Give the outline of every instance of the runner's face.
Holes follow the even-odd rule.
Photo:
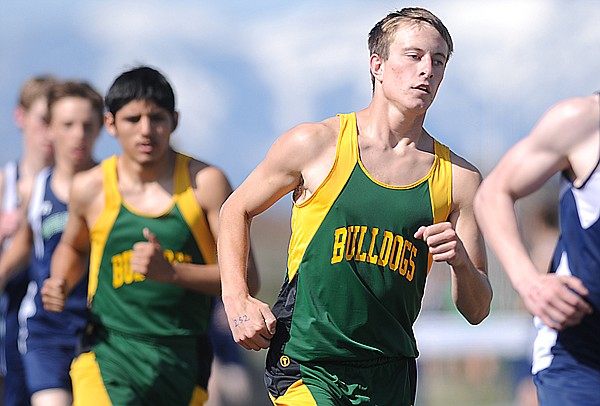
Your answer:
[[[139,163],[152,162],[163,157],[169,149],[170,137],[176,126],[177,114],[173,115],[167,110],[157,105],[153,100],[133,100],[118,110],[114,117],[109,112],[105,120],[109,132],[118,138],[124,153]]]
[[[93,150],[94,144],[100,133],[101,125],[98,119],[98,113],[94,108],[90,100],[80,97],[66,97],[56,101],[52,106],[52,110],[51,121],[49,125],[49,131],[54,143],[55,157],[57,163],[64,163],[78,169],[86,168],[93,160]]]
[[[407,108],[426,111],[432,103],[443,78],[448,54],[448,46],[437,30],[428,24],[408,24],[399,27],[394,40],[390,47],[388,60],[382,62],[382,86],[385,96],[390,99],[396,99]]]
[[[41,155],[47,158],[51,156],[53,152],[51,140],[48,135],[48,127],[45,118],[47,111],[47,101],[45,97],[42,97],[37,99],[33,102],[28,110],[24,111],[21,126],[25,141],[28,145],[33,146],[41,151]]]

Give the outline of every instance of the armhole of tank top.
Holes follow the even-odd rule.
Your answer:
[[[453,175],[450,149],[446,146],[435,139],[434,140],[434,150],[438,166],[439,166],[438,170],[442,178],[438,180],[444,189],[445,202],[444,203],[446,207],[442,215],[438,209],[434,213],[434,220],[436,223],[440,221],[445,221],[449,216],[452,203]]]
[[[121,202],[121,196],[118,187],[117,160],[117,156],[115,155],[102,162],[103,182],[103,189],[105,196],[105,210],[114,208],[119,206]]]
[[[600,165],[600,91],[595,93],[598,97],[598,105],[599,113],[597,118],[598,122],[597,121],[598,127],[598,157],[596,163],[593,170],[588,178],[584,183],[585,184],[589,179],[592,175],[593,173],[597,172]]]
[[[588,182],[598,170],[600,166],[600,91],[595,93],[598,97],[598,105],[599,113],[597,118],[598,136],[598,154],[595,165],[586,178],[579,185],[575,185],[574,181],[571,181],[566,171],[561,171],[561,177],[565,179],[573,188],[578,189],[583,189]]]
[[[174,191],[173,196],[174,202],[179,208],[181,214],[189,227],[199,249],[206,264],[212,264],[216,263],[216,243],[203,210],[198,203],[193,188],[191,187],[190,164],[191,157],[181,153],[177,153],[174,175]]]
[[[43,256],[43,242],[41,238],[41,214],[45,191],[48,180],[49,182],[51,167],[47,167],[43,169],[35,176],[28,207],[27,208],[27,219],[33,232],[33,250],[37,258]]]
[[[599,113],[597,118],[598,136],[598,155],[595,166],[590,175],[583,184],[585,184],[598,169],[600,165],[600,92],[595,92],[598,97],[598,105]]]
[[[327,188],[327,184],[336,176],[336,169],[347,163],[339,161],[342,159],[352,159],[356,164],[358,157],[354,155],[358,154],[357,137],[358,133],[356,117],[355,113],[348,113],[346,114],[338,114],[339,120],[339,128],[336,145],[334,161],[327,175],[309,198],[298,205],[294,200],[293,205],[296,208],[301,208],[306,206],[312,201],[316,199],[323,189]],[[348,132],[347,128],[353,125],[353,129]]]
[[[179,195],[185,192],[188,187],[191,183],[190,173],[189,166],[190,157],[186,155],[176,152],[176,159],[175,168],[173,173],[174,181],[174,195]]]
[[[44,193],[49,176],[50,168],[44,168],[35,176],[31,192],[29,203],[27,210],[27,216],[29,221],[32,222],[37,213],[41,205],[43,199]]]

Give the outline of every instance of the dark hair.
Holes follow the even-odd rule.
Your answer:
[[[78,81],[63,81],[53,84],[50,88],[47,94],[47,100],[48,110],[46,120],[49,124],[51,122],[53,113],[52,108],[55,103],[63,98],[72,97],[83,98],[81,99],[89,100],[97,114],[97,119],[101,128],[104,122],[104,104],[101,94],[94,89],[91,85],[86,82]]]
[[[428,10],[422,8],[415,7],[411,8],[405,8],[391,12],[374,26],[369,33],[368,38],[368,44],[370,55],[377,54],[385,61],[389,58],[389,50],[399,26],[404,23],[419,24],[428,24],[437,30],[446,43],[448,48],[448,52],[447,59],[449,59],[453,51],[453,42],[448,30],[440,19]],[[372,82],[374,83],[374,77],[371,75]]]
[[[175,97],[173,89],[165,76],[155,69],[145,66],[141,66],[123,73],[117,77],[107,92],[105,99],[105,103],[108,111],[114,115],[125,105],[133,100],[151,100],[161,107],[167,110],[173,115],[175,112]]]

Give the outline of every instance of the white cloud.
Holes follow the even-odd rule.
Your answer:
[[[243,47],[241,51],[258,69],[274,96],[276,109],[273,113],[276,128],[282,131],[309,118],[316,119],[320,113],[315,110],[319,96],[331,89],[340,86],[348,86],[369,89],[369,84],[365,21],[364,16],[347,12],[343,16],[338,9],[315,10],[310,8],[297,7],[290,12],[282,13],[275,18],[260,18],[252,21],[246,36],[242,41]],[[343,103],[338,107],[344,109]]]
[[[159,67],[175,84],[183,120],[176,139],[183,147],[232,160],[222,164],[226,167],[240,166],[240,158],[252,160],[243,170],[254,165],[277,135],[294,125],[307,120],[319,120],[338,112],[362,108],[369,102],[371,89],[368,71],[367,33],[377,20],[399,5],[393,2],[349,0],[344,2],[261,2],[251,5],[243,3],[179,1],[108,1],[78,3],[77,7],[48,7],[40,0],[3,4],[0,19],[0,47],[9,58],[0,81],[2,88],[16,92],[17,85],[26,75],[37,73],[45,66],[93,80],[103,92],[118,73],[136,63],[147,63]],[[600,32],[597,28],[600,12],[593,1],[535,0],[456,1],[431,0],[415,2],[432,10],[442,18],[452,33],[456,48],[438,97],[428,116],[427,127],[461,154],[474,161],[481,157],[489,163],[529,130],[543,110],[560,98],[589,93],[600,87],[598,77]],[[79,55],[60,53],[53,47],[38,48],[35,40],[41,36],[48,43],[63,44],[66,38]],[[235,157],[226,152],[239,143],[248,155]],[[3,110],[10,111],[14,94],[3,95]],[[35,65],[25,58],[24,49],[36,53]],[[9,126],[9,117],[4,113],[1,124]],[[240,108],[247,114],[243,120],[238,119]],[[242,86],[246,80],[253,81],[252,86]]]

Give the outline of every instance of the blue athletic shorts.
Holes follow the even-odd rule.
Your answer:
[[[21,354],[18,349],[17,342],[19,327],[18,315],[20,304],[27,290],[28,282],[27,272],[23,271],[13,277],[6,287],[4,292],[0,297],[0,304],[2,315],[0,315],[0,319],[4,323],[1,328],[0,335],[0,361],[3,374],[4,372],[3,389],[3,406],[30,406],[30,397],[27,391],[24,368]]]
[[[64,346],[52,345],[32,347],[28,345],[27,351],[23,356],[26,377],[28,388],[30,395],[41,390],[60,388],[70,391],[72,391],[71,381],[69,373],[71,363],[76,355],[76,348],[72,346]]]
[[[559,363],[556,357],[550,367],[540,371],[534,376],[534,380],[537,390],[539,406],[600,406],[600,370],[577,362],[571,359],[564,360],[562,356]]]
[[[7,357],[7,362],[8,368],[3,383],[3,406],[30,406],[30,396],[27,388],[23,363],[21,356],[15,345],[15,347]]]

